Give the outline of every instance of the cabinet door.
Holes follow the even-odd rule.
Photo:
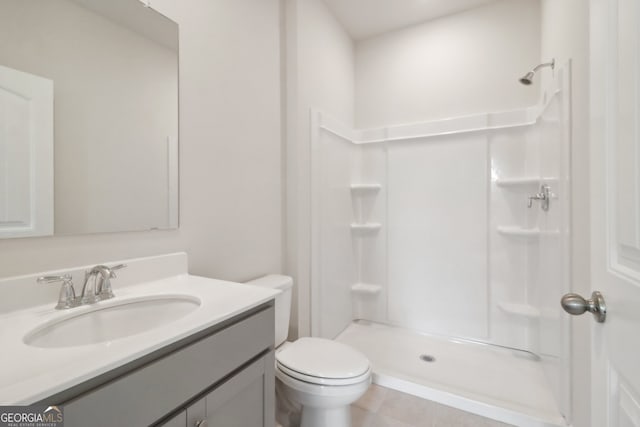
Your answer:
[[[209,427],[273,427],[275,423],[274,376],[274,362],[273,352],[253,363],[206,396],[207,421]]]
[[[186,427],[199,427],[203,424],[203,420],[206,420],[206,401],[204,398],[194,403],[186,409],[187,414],[186,421]]]
[[[177,415],[166,422],[160,426],[158,427],[186,427],[187,413],[186,411],[183,411]]]

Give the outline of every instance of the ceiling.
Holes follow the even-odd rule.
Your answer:
[[[497,0],[324,0],[335,16],[354,39],[358,40],[368,38],[383,33],[416,24],[492,2]]]

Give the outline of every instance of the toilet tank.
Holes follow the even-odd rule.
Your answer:
[[[279,290],[282,292],[275,297],[275,347],[279,346],[287,339],[289,326],[291,306],[293,280],[290,276],[278,275],[272,274],[245,283],[250,285],[266,287]]]

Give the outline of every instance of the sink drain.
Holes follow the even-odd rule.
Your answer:
[[[436,358],[434,356],[426,354],[423,354],[419,356],[420,360],[424,361],[425,362],[435,362],[436,360]]]

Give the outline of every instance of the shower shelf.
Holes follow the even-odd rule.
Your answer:
[[[382,226],[382,224],[378,223],[352,223],[350,227],[352,231],[357,232],[368,233],[372,233],[376,232],[380,230]]]
[[[518,226],[498,226],[497,229],[498,233],[506,236],[529,237],[537,237],[543,235],[547,236],[560,234],[558,230],[541,230],[538,228],[526,228]]]
[[[371,296],[377,295],[381,292],[382,288],[380,285],[369,284],[365,283],[356,283],[351,286],[351,291],[355,294]]]
[[[535,237],[540,236],[541,232],[539,228],[526,228],[518,226],[498,226],[497,229],[498,233],[509,236],[530,237]]]
[[[511,303],[502,302],[498,303],[498,307],[507,314],[516,315],[528,318],[535,319],[540,317],[540,310],[533,306],[527,304]]]
[[[539,184],[542,182],[554,182],[559,179],[555,177],[531,177],[524,177],[504,178],[500,178],[495,180],[496,185],[500,187],[525,187]]]
[[[500,178],[495,181],[496,185],[500,187],[510,187],[525,186],[537,184],[541,182],[541,177],[519,177],[517,178]]]
[[[357,194],[367,194],[376,193],[381,190],[382,187],[381,184],[375,183],[371,183],[369,184],[353,184],[350,186],[352,193]]]

